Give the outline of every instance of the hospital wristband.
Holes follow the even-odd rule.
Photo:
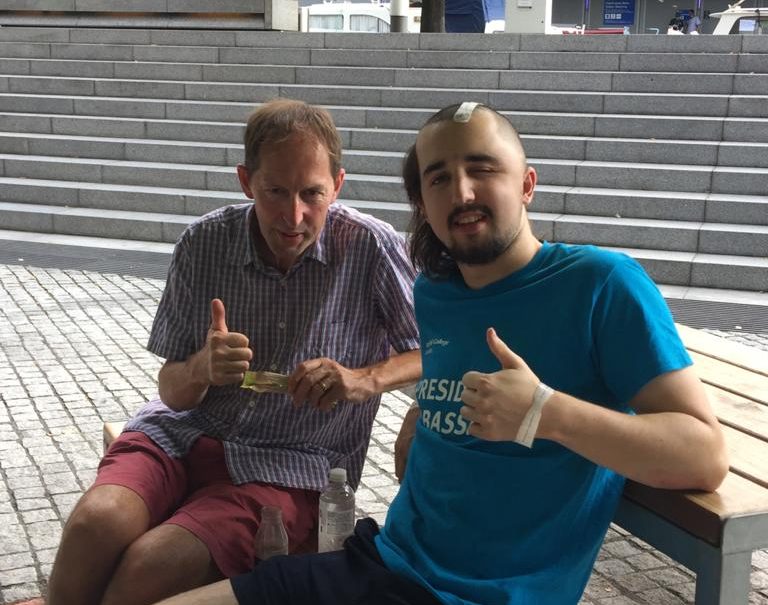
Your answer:
[[[542,409],[544,405],[554,393],[553,389],[540,382],[537,386],[534,393],[532,404],[522,422],[518,431],[515,442],[526,447],[531,448],[536,434],[541,417]]]

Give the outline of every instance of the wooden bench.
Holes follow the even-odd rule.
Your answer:
[[[696,573],[696,605],[748,605],[750,587],[751,556],[753,551],[768,547],[768,353],[732,342],[679,324],[678,329],[709,394],[710,400],[723,428],[730,456],[730,471],[720,488],[714,493],[654,489],[628,480],[614,522]]]
[[[679,324],[678,329],[704,383],[715,411],[723,427],[730,454],[730,471],[721,487],[714,493],[655,489],[628,481],[614,522],[696,573],[696,605],[747,605],[750,591],[751,554],[754,550],[768,548],[768,353],[740,345]],[[107,423],[104,427],[105,449],[122,429],[123,423]]]

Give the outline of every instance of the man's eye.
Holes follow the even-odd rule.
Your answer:
[[[309,190],[305,192],[305,199],[312,201],[321,201],[324,197],[324,190],[314,189],[313,190]]]
[[[447,180],[446,179],[445,175],[437,175],[430,180],[430,185],[434,186],[439,185],[445,182]]]

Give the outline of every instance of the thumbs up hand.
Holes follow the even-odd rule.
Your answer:
[[[207,383],[218,386],[242,382],[245,373],[249,368],[249,363],[253,355],[249,345],[249,339],[243,334],[229,331],[226,322],[226,314],[223,302],[219,298],[211,300],[211,323],[208,331],[205,348]]]
[[[489,348],[501,365],[502,370],[489,374],[473,371],[467,372],[462,379],[465,388],[461,398],[464,405],[459,412],[472,423],[468,433],[482,439],[496,441],[515,440],[519,428],[532,403],[535,390],[540,381],[521,357],[514,353],[498,336],[493,328],[489,328],[486,335]]]

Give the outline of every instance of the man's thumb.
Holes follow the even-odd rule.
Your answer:
[[[526,365],[523,359],[512,351],[499,337],[493,328],[487,329],[487,342],[491,351],[500,363],[503,369],[508,369],[525,367]]]
[[[228,333],[226,322],[225,308],[223,302],[217,298],[211,301],[211,329],[217,331]]]

